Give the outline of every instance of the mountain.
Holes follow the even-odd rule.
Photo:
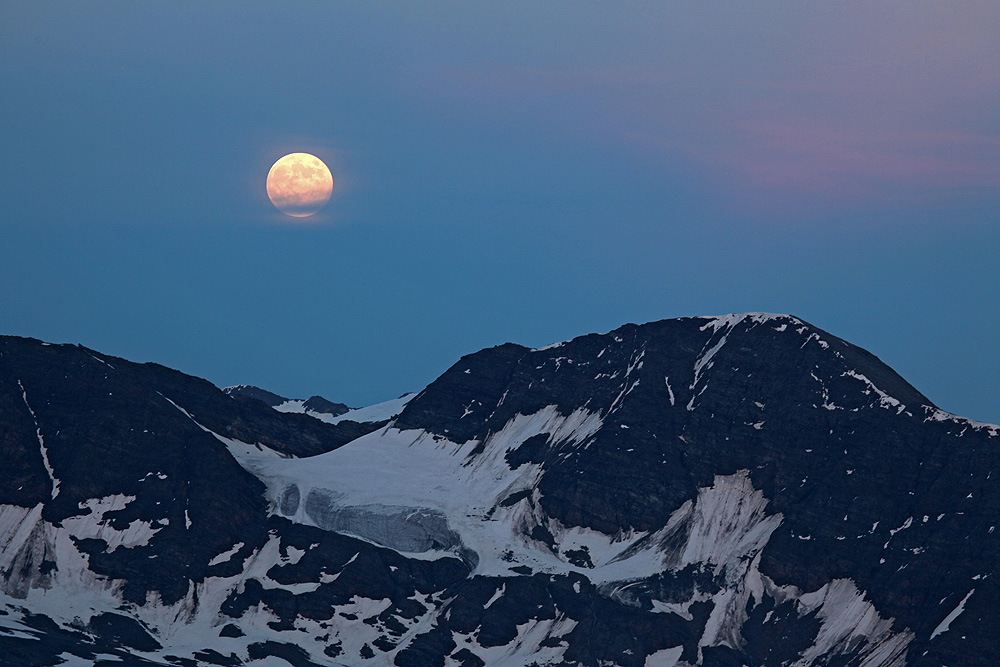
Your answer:
[[[308,399],[289,399],[252,385],[237,385],[224,388],[223,391],[228,395],[240,395],[257,399],[282,412],[292,412],[309,414],[314,417],[327,420],[343,415],[351,410],[348,406],[330,401],[320,396],[313,396]]]
[[[342,422],[370,423],[387,421],[400,413],[405,405],[416,394],[406,393],[398,398],[362,408],[353,409],[343,404],[332,402],[320,396],[313,396],[308,399],[288,399],[258,387],[247,385],[238,385],[222,389],[225,394],[233,396],[237,395],[250,397],[262,401],[281,413],[298,413],[305,414],[330,424],[338,424]]]
[[[864,665],[992,665],[1000,652],[997,571],[1000,553],[997,471],[1000,428],[944,413],[875,356],[793,317],[753,313],[632,325],[535,350],[508,343],[466,356],[418,394],[332,417],[278,411],[281,405],[150,364],[139,365],[82,348],[0,337],[0,443],[8,472],[0,477],[0,652],[11,665],[99,664],[170,665]]]

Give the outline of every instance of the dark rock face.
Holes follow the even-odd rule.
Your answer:
[[[1000,559],[998,472],[1000,429],[947,415],[871,354],[790,316],[748,315],[635,324],[536,351],[509,343],[464,357],[422,392],[390,424],[324,423],[305,414],[278,413],[281,397],[249,386],[226,390],[154,364],[135,364],[79,347],[0,337],[0,654],[16,665],[59,664],[61,656],[113,656],[124,664],[377,664],[756,665],[992,665],[999,652],[996,567]],[[374,459],[389,467],[434,460],[450,466],[455,451],[451,482],[397,470],[383,506],[347,466]],[[507,474],[513,481],[463,506],[460,494],[497,484]],[[345,407],[314,396],[303,409],[328,414]]]
[[[140,623],[130,617],[112,613],[103,613],[95,616],[90,620],[89,629],[93,634],[114,644],[120,644],[141,651],[153,651],[161,648],[161,644],[153,638]]]

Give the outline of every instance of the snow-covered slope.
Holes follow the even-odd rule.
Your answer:
[[[333,424],[343,421],[353,421],[361,423],[370,423],[386,421],[398,415],[403,409],[409,400],[416,395],[412,393],[407,393],[398,398],[361,408],[351,409],[337,415],[306,410],[304,411],[322,421]],[[274,408],[283,412],[298,412],[300,401],[290,401]]]
[[[397,398],[361,408],[350,408],[343,404],[331,402],[319,396],[314,396],[308,399],[289,399],[251,385],[235,385],[222,390],[229,395],[241,395],[257,399],[273,407],[276,411],[284,413],[305,414],[330,424],[336,424],[346,420],[361,423],[372,423],[386,421],[399,414],[410,399],[414,397],[415,393],[408,393]]]

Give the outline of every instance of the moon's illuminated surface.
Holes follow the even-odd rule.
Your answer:
[[[329,169],[322,160],[308,153],[292,153],[281,158],[272,166],[268,174],[266,184],[267,193],[274,206],[289,216],[298,217],[305,217],[315,214],[330,200],[333,189],[333,178]]]

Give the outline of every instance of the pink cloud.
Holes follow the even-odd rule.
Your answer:
[[[850,127],[806,118],[785,117],[733,121],[719,131],[731,135],[730,145],[719,150],[701,154],[701,159],[737,170],[760,186],[780,189],[795,188],[818,192],[835,190],[857,184],[906,185],[919,187],[1000,186],[1000,137],[969,132],[916,129],[912,130]]]
[[[768,213],[794,217],[809,209],[887,204],[919,198],[922,202],[1000,191],[1000,128],[996,123],[994,102],[1000,101],[1000,72],[977,60],[927,67],[905,60],[898,48],[893,61],[874,62],[845,56],[839,63],[770,72],[754,77],[701,76],[682,68],[619,67],[560,69],[491,66],[438,72],[434,87],[441,96],[460,106],[470,104],[480,113],[501,115],[532,127],[550,127],[552,132],[582,142],[615,142],[674,161],[686,161],[712,194],[740,209],[764,203]]]

